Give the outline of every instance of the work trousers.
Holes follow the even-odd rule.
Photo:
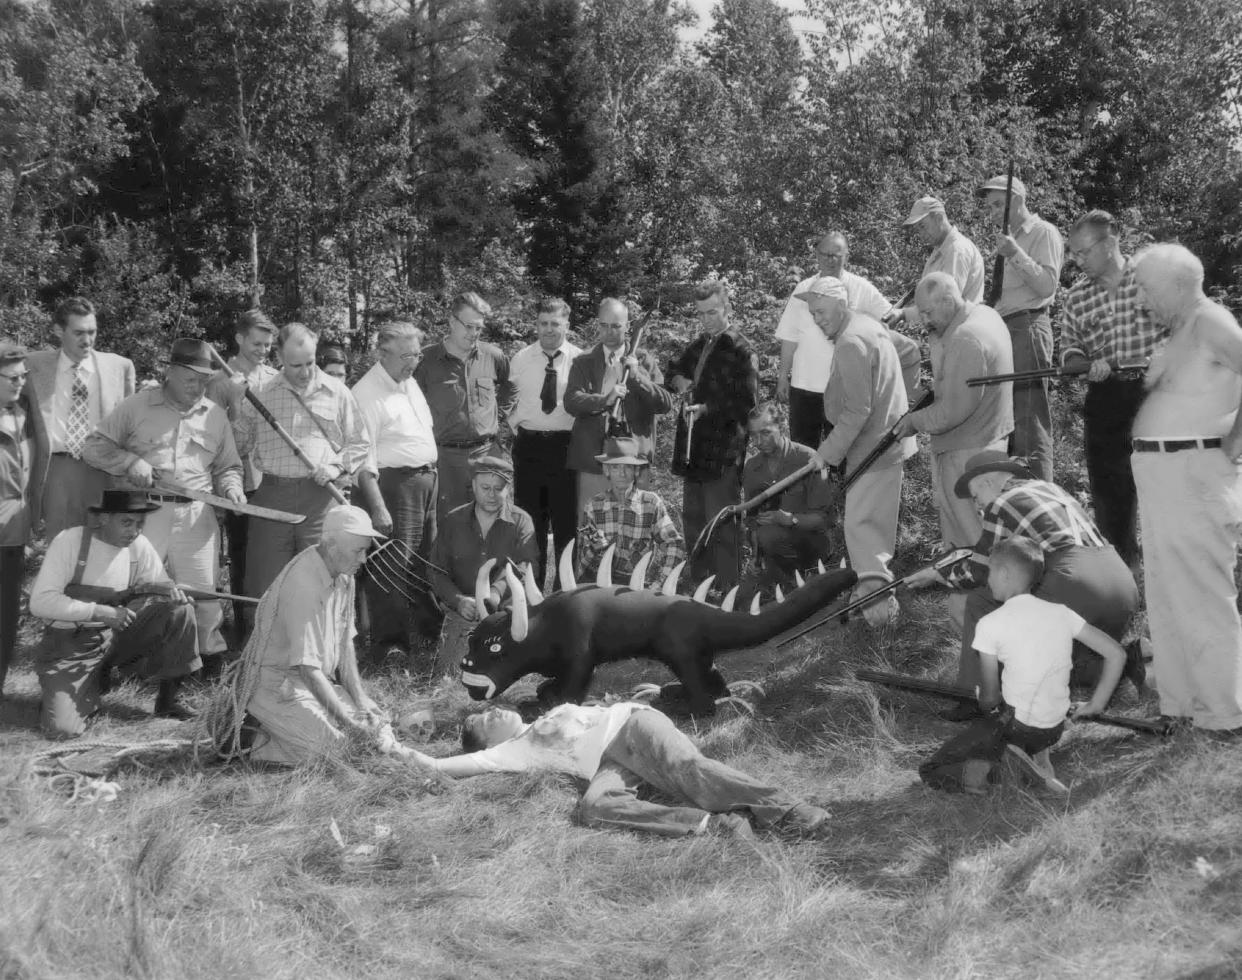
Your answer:
[[[683,487],[683,534],[688,547],[692,548],[700,533],[706,525],[721,509],[741,502],[741,490],[738,467],[729,465],[717,479],[705,481],[685,480]],[[714,586],[725,591],[737,583],[740,544],[736,520],[721,520],[711,539],[691,566],[691,577],[695,586],[710,575],[716,575]]]
[[[513,496],[515,505],[529,514],[533,522],[538,552],[536,579],[542,589],[545,582],[548,554],[547,536],[552,532],[556,557],[575,538],[577,529],[576,473],[567,466],[570,430],[547,432],[519,429],[513,444],[514,485]]]
[[[463,448],[438,445],[438,452],[437,522],[442,523],[446,514],[457,507],[473,501],[471,460],[498,452],[492,441],[488,440],[470,448]]]
[[[245,578],[247,594],[253,597],[261,597],[290,560],[305,549],[319,543],[325,513],[337,504],[327,488],[318,485],[310,478],[285,478],[265,474],[252,502],[256,505],[306,515],[306,521],[297,525],[257,519],[249,526]]]
[[[1140,513],[1147,613],[1154,653],[1154,666],[1162,714],[1192,718],[1196,727],[1224,730],[1242,727],[1242,635],[1234,576],[1239,530],[1242,526],[1242,469],[1218,449],[1195,449],[1171,453],[1143,452],[1132,456]]]
[[[43,494],[43,515],[45,522],[45,539],[50,543],[61,530],[87,525],[88,507],[99,504],[103,490],[109,486],[109,475],[66,453],[53,453],[50,458]]]
[[[143,533],[158,553],[174,582],[191,588],[213,591],[217,588],[218,555],[218,526],[214,508],[200,500],[186,503],[163,503],[158,510],[147,515]],[[193,609],[197,624],[198,652],[204,656],[222,653],[227,647],[219,629],[224,615],[219,600],[196,599]]]
[[[1133,566],[1138,557],[1136,530],[1137,497],[1130,459],[1132,426],[1144,396],[1142,379],[1111,376],[1106,380],[1089,384],[1084,406],[1085,454],[1096,525],[1126,563]]]
[[[261,667],[258,685],[247,705],[247,711],[260,724],[249,756],[250,760],[290,765],[300,764],[330,754],[344,746],[346,737],[322,704],[300,678],[292,677],[284,670]],[[355,720],[360,720],[361,714],[343,686],[328,680],[339,701],[350,710]]]
[[[426,557],[436,534],[436,507],[438,480],[436,468],[388,467],[379,469],[378,488],[393,522],[392,539],[399,541],[411,552]],[[430,599],[424,599],[412,607],[400,594],[384,591],[368,576],[364,578],[366,600],[369,608],[372,645],[407,644],[412,626],[425,632],[437,626],[439,615]],[[392,561],[423,579],[430,580],[427,567],[417,560],[402,557],[401,552],[390,547],[386,551]]]
[[[1010,455],[1025,458],[1036,478],[1048,481],[1053,481],[1053,431],[1049,396],[1050,386],[1048,378],[1013,383],[1014,431],[1010,438]],[[1005,317],[1012,344],[1014,372],[1020,372],[1051,367],[1053,343],[1050,317],[1044,310],[1033,313],[1025,311]]]
[[[816,449],[825,440],[832,427],[826,420],[824,412],[824,393],[791,387],[789,394],[789,436],[792,441]]]
[[[1064,605],[1080,615],[1085,621],[1120,642],[1138,608],[1138,590],[1132,573],[1111,545],[1097,548],[1071,546],[1045,556],[1045,573],[1032,594],[1047,601]],[[972,690],[980,683],[979,654],[972,648],[978,619],[1000,607],[986,587],[967,593],[957,684]],[[1075,685],[1088,685],[1097,681],[1102,667],[1102,659],[1075,642],[1072,681]]]
[[[844,536],[851,566],[860,576],[869,571],[888,575],[888,563],[895,552],[903,473],[903,464],[899,461],[890,465],[879,464],[861,475],[846,494],[844,520]]]
[[[233,512],[225,512],[224,519],[229,566],[230,591],[236,595],[247,595],[245,583],[245,570],[250,517]],[[234,628],[240,649],[246,603],[234,602]],[[247,492],[247,500],[253,500],[254,491]]]
[[[0,696],[3,692],[5,680],[15,652],[20,610],[21,588],[24,569],[24,546],[17,545],[0,547]]]
[[[976,454],[985,450],[999,451],[1006,449],[1006,441],[1002,439],[985,446],[932,453],[931,466],[934,499],[939,517],[941,540],[946,548],[972,547],[982,535],[982,518],[972,498],[960,498],[955,493],[955,485],[965,471],[967,462]]]
[[[137,615],[133,623],[121,632],[93,626],[73,629],[47,628],[36,656],[36,668],[42,692],[40,723],[44,731],[53,736],[78,736],[85,730],[88,719],[100,709],[100,677],[105,670],[115,669],[141,680],[170,680],[188,675],[202,666],[196,651],[196,623],[192,606],[146,596],[130,603]]]
[[[995,765],[1003,757],[1005,745],[1014,745],[1032,756],[1056,744],[1064,730],[1064,723],[1046,729],[1023,724],[1014,718],[1011,710],[1005,710],[1000,717],[986,717],[975,720],[963,731],[949,739],[929,758],[919,766],[919,775],[923,782],[934,788],[950,792],[960,792],[964,789],[966,764],[975,759]]]
[[[593,497],[601,493],[606,493],[611,486],[606,476],[582,471],[577,471],[577,499],[575,521],[580,523],[584,518],[584,510]],[[636,482],[637,489],[651,490],[651,474],[649,465],[640,469]]]
[[[818,561],[830,560],[828,536],[825,529],[813,530],[771,524],[755,526],[754,535],[759,555],[763,562],[762,584],[784,586],[795,582],[794,575],[795,570],[814,570]]]
[[[702,827],[708,814],[747,810],[761,827],[775,824],[800,802],[794,797],[743,772],[704,756],[689,738],[664,715],[656,710],[637,710],[630,716],[603,754],[599,770],[589,784],[579,804],[578,817],[585,826],[642,831],[668,837],[683,837]],[[640,789],[651,788],[676,803],[667,805],[638,798]]]

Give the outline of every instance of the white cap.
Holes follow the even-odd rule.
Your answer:
[[[902,224],[907,225],[912,225],[933,213],[945,214],[945,206],[942,200],[933,196],[924,196],[915,202],[907,218]]]
[[[795,298],[805,302],[814,296],[823,296],[848,302],[848,293],[842,281],[833,276],[822,276],[817,278],[804,290],[796,294]]]
[[[322,525],[322,535],[327,536],[332,533],[343,532],[363,537],[380,538],[386,537],[374,529],[368,514],[359,507],[347,505],[339,505],[327,510]]]

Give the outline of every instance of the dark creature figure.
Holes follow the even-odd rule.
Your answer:
[[[732,611],[737,589],[730,590],[719,609],[705,602],[712,578],[701,584],[693,597],[675,595],[681,564],[671,572],[659,592],[643,588],[649,555],[640,560],[627,586],[611,584],[612,548],[604,554],[596,584],[577,586],[572,575],[571,544],[561,558],[561,580],[568,588],[543,598],[529,575],[523,587],[510,567],[505,573],[513,599],[511,609],[494,613],[481,622],[470,637],[468,654],[462,663],[462,680],[473,700],[493,699],[526,674],[539,673],[547,678],[538,689],[539,702],[546,706],[566,702],[582,703],[599,664],[635,658],[653,659],[666,665],[682,684],[692,715],[712,714],[717,698],[730,696],[726,682],[714,665],[715,656],[769,641],[822,609],[856,585],[856,573],[847,569],[820,571],[785,597],[777,590],[777,601],[760,610],[757,594],[748,612]],[[491,561],[480,570],[479,608],[488,588]]]

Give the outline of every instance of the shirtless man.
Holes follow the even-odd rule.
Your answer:
[[[1156,320],[1170,329],[1170,341],[1154,355],[1146,378],[1147,396],[1134,423],[1132,465],[1138,494],[1145,572],[1145,592],[1162,714],[1189,719],[1199,728],[1227,731],[1242,730],[1242,636],[1234,577],[1238,532],[1242,519],[1242,329],[1227,310],[1203,294],[1203,266],[1191,252],[1177,244],[1159,244],[1141,254],[1134,263],[1141,299]]]

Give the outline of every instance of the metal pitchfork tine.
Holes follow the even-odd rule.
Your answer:
[[[448,572],[420,554],[407,543],[399,539],[391,538],[381,547],[393,545],[395,549],[400,550],[404,560],[408,563],[414,560],[421,562],[430,569],[451,578]]]
[[[431,584],[401,564],[397,554],[387,551],[390,545],[394,545],[393,552],[399,551],[395,546],[401,543],[390,539],[369,555],[364,566],[370,573],[373,581],[384,591],[395,591],[412,604],[417,601],[402,585],[418,592],[425,591],[429,594],[434,595]]]
[[[391,555],[383,555],[378,562],[379,566],[392,577],[408,587],[418,591],[428,590],[432,588],[431,584],[415,573],[397,563]]]
[[[399,595],[412,605],[416,600],[399,585],[388,578],[380,564],[368,562],[364,567],[371,578],[383,591]]]
[[[414,587],[433,588],[432,582],[412,570],[407,556],[413,553],[408,545],[394,539],[390,539],[372,553],[372,557],[382,557],[391,572],[399,572],[406,583]],[[384,550],[392,546],[392,553]]]

